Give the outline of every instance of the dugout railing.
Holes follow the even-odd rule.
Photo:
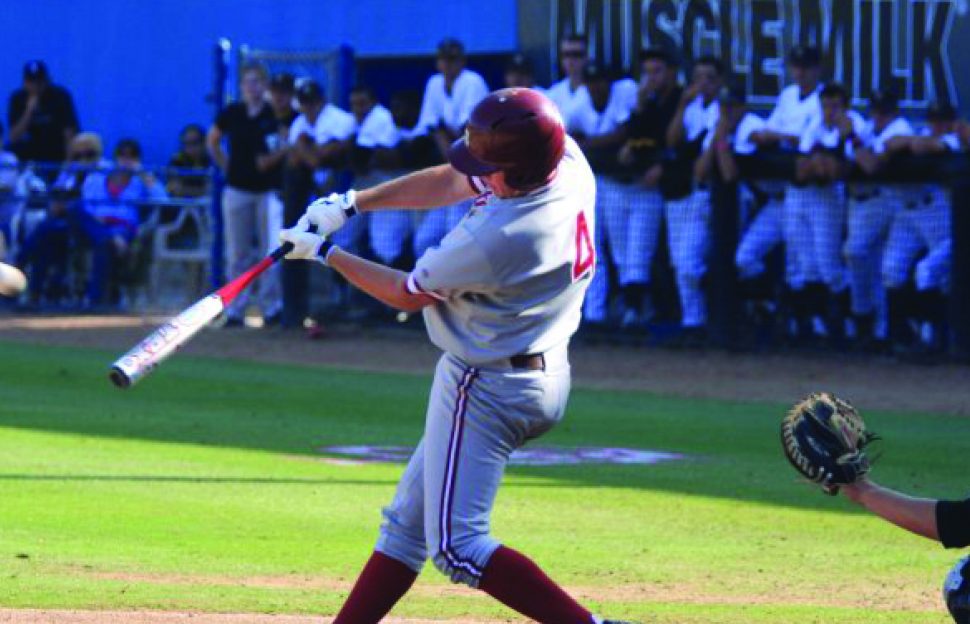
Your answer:
[[[739,278],[735,264],[735,256],[743,231],[739,186],[745,181],[793,181],[797,154],[777,152],[763,155],[742,156],[737,158],[740,175],[735,181],[724,181],[715,167],[713,174],[711,199],[712,207],[710,224],[711,242],[708,258],[709,331],[712,346],[730,349],[745,348],[741,338],[742,316],[742,298]],[[949,355],[957,361],[970,362],[970,158],[966,155],[940,155],[936,156],[900,156],[895,158],[875,175],[866,175],[856,167],[846,176],[846,182],[904,185],[938,184],[950,189],[952,224],[952,263],[948,301],[949,332],[947,341]]]

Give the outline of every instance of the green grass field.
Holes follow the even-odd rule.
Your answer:
[[[0,607],[333,614],[374,542],[381,506],[391,497],[401,464],[339,465],[322,461],[314,449],[331,444],[414,444],[420,435],[430,371],[414,376],[354,373],[325,368],[283,366],[178,357],[130,392],[115,391],[104,374],[115,353],[0,343]],[[958,555],[895,529],[799,483],[780,453],[776,430],[784,406],[675,399],[637,393],[574,390],[565,424],[542,440],[542,445],[635,447],[687,453],[689,461],[652,466],[517,467],[509,470],[493,517],[496,536],[530,554],[599,613],[646,622],[685,623],[894,622],[912,624],[949,622],[938,599],[942,579]],[[877,473],[882,482],[926,494],[957,496],[967,484],[964,461],[970,420],[929,414],[867,413],[870,424],[887,438]],[[396,615],[448,619],[521,619],[477,593],[453,591],[429,564],[414,591],[394,610]]]

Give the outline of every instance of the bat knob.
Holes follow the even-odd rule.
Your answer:
[[[131,378],[118,367],[113,367],[109,374],[109,378],[116,387],[124,389],[131,386]]]

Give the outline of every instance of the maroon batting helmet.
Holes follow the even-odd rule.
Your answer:
[[[501,171],[505,172],[505,184],[519,190],[530,190],[542,185],[556,168],[565,151],[565,132],[562,119],[555,105],[540,92],[526,88],[509,88],[492,92],[474,108],[467,123],[464,136],[452,144],[448,154],[449,161],[455,169],[468,175],[479,176]]]

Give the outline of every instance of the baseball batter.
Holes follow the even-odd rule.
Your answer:
[[[528,558],[496,540],[489,532],[489,518],[504,468],[513,450],[552,428],[563,417],[570,386],[567,346],[579,323],[583,298],[596,264],[591,235],[595,224],[595,184],[593,174],[577,144],[566,137],[558,110],[545,96],[529,89],[504,89],[488,96],[472,110],[465,134],[448,149],[449,164],[429,168],[362,191],[332,196],[311,205],[299,225],[280,236],[296,246],[288,259],[319,259],[361,289],[389,305],[411,312],[422,309],[430,340],[444,351],[436,370],[426,415],[425,434],[406,468],[393,501],[386,509],[376,548],[335,621],[339,624],[379,622],[409,589],[427,559],[452,580],[478,588],[531,619],[548,624],[589,624],[602,622],[565,593]],[[402,208],[423,210],[473,199],[473,208],[437,247],[425,251],[410,274],[365,261],[336,247],[325,239],[355,213]],[[312,225],[324,236],[307,232]]]

